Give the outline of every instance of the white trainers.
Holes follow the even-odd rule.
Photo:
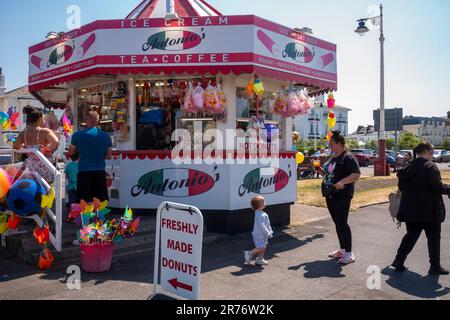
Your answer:
[[[244,251],[245,264],[250,264],[251,258],[251,256],[250,251]]]
[[[256,260],[256,265],[264,266],[269,264],[268,263],[264,258],[260,257],[259,256]]]
[[[341,249],[336,251],[335,251],[331,253],[329,253],[329,257],[331,258],[340,259],[344,256],[345,252],[345,250]]]
[[[355,262],[355,255],[354,257],[353,253],[345,253],[343,257],[339,259],[339,263],[345,265],[347,265]]]

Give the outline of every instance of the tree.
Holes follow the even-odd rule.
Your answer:
[[[398,142],[398,146],[400,150],[411,150],[415,148],[421,141],[419,138],[412,133],[408,132],[405,132],[401,134]]]
[[[444,138],[442,142],[441,148],[446,150],[449,151],[450,151],[450,140],[446,138]]]
[[[374,150],[378,150],[378,142],[375,140],[370,141],[367,145],[367,148],[376,151]]]
[[[393,138],[388,138],[386,141],[386,145],[388,150],[393,150],[395,147],[395,139]]]
[[[350,149],[357,149],[359,146],[358,141],[356,139],[352,138],[347,140],[347,144]]]

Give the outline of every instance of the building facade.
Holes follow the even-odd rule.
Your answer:
[[[28,90],[28,86],[24,86],[7,92],[3,91],[0,95],[0,111],[7,112],[11,107],[14,112],[19,112],[20,116],[19,115],[20,122],[17,127],[17,131],[11,131],[11,133],[17,133],[24,129],[26,124],[25,118],[23,112],[23,108],[27,106],[31,106],[40,108],[44,110],[44,106],[35,98],[30,94]],[[0,148],[5,148],[10,146],[6,142],[6,134],[0,134]],[[6,133],[10,133],[9,131]]]
[[[370,142],[379,140],[379,134],[376,130],[375,132],[375,127],[372,125],[370,125],[366,127],[364,126],[358,126],[358,127],[357,131],[347,136],[348,139],[355,139],[359,144],[362,147],[369,144]],[[395,133],[393,132],[386,132],[387,138],[390,139],[390,138],[395,139]]]
[[[410,132],[412,133],[421,139],[434,145],[438,147],[441,146],[444,139],[450,139],[449,124],[448,120],[449,115],[446,117],[420,117],[408,116],[403,119],[404,131]]]
[[[299,132],[303,139],[317,140],[326,138],[328,130],[327,118],[329,109],[327,107],[324,96],[322,96],[315,100],[313,108],[309,110],[308,114],[295,117],[294,122],[295,131]],[[348,136],[348,115],[351,109],[341,106],[336,105],[334,109],[336,116],[336,127],[332,130],[339,130],[344,136]]]

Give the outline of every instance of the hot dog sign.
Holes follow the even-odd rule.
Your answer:
[[[75,59],[71,59],[74,57],[78,60],[80,60],[84,58],[95,42],[96,38],[95,33],[91,33],[81,44],[77,47],[74,40],[69,44],[63,43],[55,47],[50,53],[47,59],[34,54],[30,58],[30,63],[40,70],[43,71],[50,68],[54,66],[58,66],[63,65],[68,62]]]

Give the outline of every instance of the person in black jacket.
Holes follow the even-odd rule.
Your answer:
[[[440,172],[436,164],[432,162],[433,157],[434,147],[428,143],[421,143],[414,150],[414,160],[410,162],[402,169],[398,173],[399,183],[398,185],[401,192],[401,200],[397,218],[400,221],[406,223],[407,233],[403,239],[399,249],[395,260],[392,265],[397,271],[402,272],[406,270],[404,264],[408,255],[413,249],[423,230],[425,231],[428,241],[430,264],[429,274],[434,275],[446,275],[450,272],[440,265],[440,252],[441,224],[444,223],[446,211],[442,195],[445,194],[450,196],[450,186],[442,183]]]

